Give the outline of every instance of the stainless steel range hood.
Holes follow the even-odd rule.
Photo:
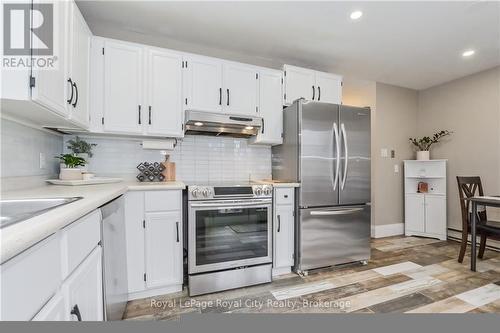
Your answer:
[[[185,119],[185,133],[187,134],[220,135],[238,137],[249,137],[257,135],[263,123],[263,119],[260,117],[230,115],[226,114],[192,110],[186,110]]]

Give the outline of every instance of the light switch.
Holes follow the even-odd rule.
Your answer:
[[[382,148],[381,151],[381,157],[387,158],[388,156],[388,149],[386,148]]]
[[[41,152],[39,154],[39,168],[41,169],[45,169],[46,165],[45,154]]]
[[[400,165],[396,164],[394,166],[394,173],[399,173],[399,166]]]

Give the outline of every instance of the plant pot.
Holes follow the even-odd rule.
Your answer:
[[[430,151],[417,151],[417,160],[430,160]]]
[[[64,180],[82,180],[82,170],[78,168],[61,168],[60,170],[59,179]]]

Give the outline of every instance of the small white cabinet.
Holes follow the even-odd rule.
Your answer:
[[[145,104],[147,108],[144,113],[147,134],[178,137],[183,137],[182,90],[182,57],[180,54],[155,48],[146,48],[147,73],[146,96],[147,100]]]
[[[190,55],[186,55],[184,63],[185,76],[184,93],[184,110],[198,110],[212,112],[221,112],[229,114],[244,115],[256,115],[258,112],[258,72],[256,67],[249,65],[201,56]]]
[[[129,191],[125,197],[125,214],[127,249],[127,262],[129,299],[135,299],[173,292],[182,291],[183,279],[183,265],[182,192],[178,190],[169,190],[155,191]]]
[[[446,160],[437,160],[421,161],[409,160],[404,163],[405,177],[405,235],[409,236],[413,235],[431,237],[446,240],[447,234],[446,169]],[[427,193],[423,189],[427,186]]]
[[[294,263],[294,229],[295,227],[294,188],[274,188],[274,201],[273,206],[274,210],[273,223],[273,276],[289,273]]]
[[[259,71],[259,116],[262,117],[262,126],[257,136],[250,138],[248,142],[255,144],[264,144],[277,145],[282,144],[283,121],[282,76],[282,71],[266,70],[263,69]]]
[[[284,105],[291,105],[296,99],[303,98],[307,100],[337,104],[341,104],[342,88],[342,77],[335,74],[327,73],[289,65],[283,65],[285,85],[284,100]]]
[[[106,40],[103,47],[104,59],[104,109],[102,123],[106,132],[125,133],[133,133],[138,134],[142,133],[142,126],[144,111],[142,97],[143,85],[143,47],[129,43]]]

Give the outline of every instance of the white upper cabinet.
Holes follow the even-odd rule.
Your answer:
[[[144,120],[146,111],[142,104],[143,78],[143,48],[129,43],[118,42],[106,40],[104,44],[104,101],[103,122],[105,131],[120,133],[133,133],[138,134],[142,133],[143,129],[142,125]]]
[[[68,75],[69,64],[68,63],[69,58],[68,49],[69,39],[68,22],[69,2],[63,1],[51,1],[53,8],[53,17],[54,41],[54,53],[57,57],[56,68],[48,70],[33,68],[32,74],[34,81],[30,85],[32,86],[31,93],[32,100],[65,118],[69,115],[68,103],[72,88]],[[36,36],[32,38],[32,51],[34,57],[38,56],[37,49],[43,49],[41,40]],[[33,26],[39,26],[44,18],[38,15],[33,15]],[[46,1],[40,1],[36,0],[33,4],[42,3],[46,3]],[[26,82],[26,87],[28,86],[28,82]]]
[[[287,65],[284,65],[284,74],[285,84],[284,101],[285,105],[290,105],[297,99],[302,98],[313,101],[319,101],[327,103],[341,104],[342,77],[338,75]]]
[[[177,53],[165,51],[161,49],[152,48],[146,50],[147,64],[147,79],[146,90],[147,100],[146,121],[148,134],[179,137],[183,136],[182,87],[182,55]]]
[[[69,9],[70,13],[68,17],[71,21],[70,26],[70,44],[71,56],[70,69],[69,74],[71,82],[68,83],[68,89],[71,83],[70,97],[73,96],[73,98],[68,98],[70,101],[68,106],[70,119],[84,127],[88,127],[89,123],[89,91],[90,53],[91,33],[77,6],[74,2],[69,2]]]
[[[334,74],[325,73],[317,72],[316,77],[316,87],[315,85],[316,93],[315,100],[321,102],[337,104],[341,104],[342,98],[341,94],[342,88],[342,77]]]
[[[251,138],[249,142],[256,144],[269,144],[274,145],[282,143],[283,113],[282,72],[274,70],[259,70],[259,116],[263,117],[262,126],[257,136]]]
[[[222,110],[223,93],[222,90],[222,63],[218,60],[206,57],[196,56],[186,56],[184,63],[185,78],[184,91],[184,109],[218,112]]]
[[[223,92],[223,107],[224,113],[256,116],[258,112],[258,73],[255,67],[236,63],[225,62],[223,66],[223,83],[224,87]]]

